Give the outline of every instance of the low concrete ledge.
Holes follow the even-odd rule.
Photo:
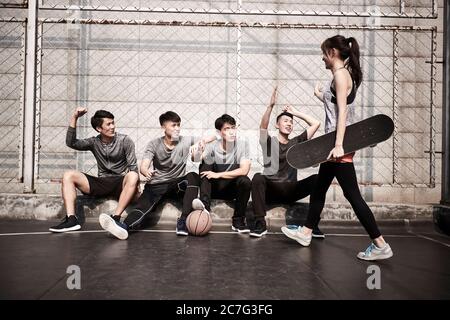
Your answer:
[[[64,214],[63,201],[59,195],[52,195],[0,194],[0,218],[17,219],[28,219],[47,220],[61,218]],[[416,205],[394,204],[368,203],[377,220],[432,220],[433,214],[433,205]],[[269,206],[266,218],[269,226],[288,224],[301,224],[306,218],[309,203],[298,202],[291,205],[283,205]],[[97,199],[80,195],[77,199],[77,215],[83,220],[96,220],[100,213],[112,213],[118,203],[114,200],[106,199]],[[330,203],[325,205],[322,215],[322,221],[356,221],[357,219],[349,203]],[[166,201],[161,204],[152,215],[151,224],[162,222],[174,222],[180,213],[181,203]],[[214,200],[212,206],[213,220],[215,224],[230,224],[233,213],[232,202]],[[253,214],[251,201],[247,211],[248,218],[252,219]],[[129,210],[134,206],[130,205]]]

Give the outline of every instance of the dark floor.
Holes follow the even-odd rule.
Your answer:
[[[367,247],[369,241],[360,228],[322,226],[327,235],[326,240],[314,240],[309,248],[304,248],[279,233],[272,233],[260,239],[254,239],[247,236],[218,231],[203,237],[177,237],[172,227],[158,226],[158,230],[138,232],[125,241],[116,240],[101,230],[97,223],[88,222],[81,232],[62,234],[51,234],[46,231],[52,223],[47,221],[0,220],[0,299],[450,299],[450,238],[436,233],[430,224],[417,224],[406,228],[402,225],[387,226],[381,229],[394,251],[394,257],[377,264],[381,271],[381,289],[369,290],[366,285],[368,277],[367,268],[374,263],[359,261],[356,257],[357,252]],[[75,264],[81,269],[81,290],[71,290],[67,289],[67,267]]]

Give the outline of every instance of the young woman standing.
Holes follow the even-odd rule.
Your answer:
[[[308,217],[304,226],[297,229],[282,228],[282,232],[290,238],[295,240],[304,246],[309,246],[313,227],[318,222],[325,203],[326,193],[335,176],[342,189],[346,198],[350,203],[359,220],[373,241],[364,252],[358,253],[357,258],[365,260],[380,260],[392,257],[393,251],[383,238],[378,228],[372,212],[362,197],[359,189],[353,162],[354,153],[345,155],[343,144],[346,126],[354,122],[354,102],[357,90],[362,80],[362,74],[359,61],[360,55],[359,46],[355,38],[338,35],[327,39],[321,45],[325,67],[333,73],[333,81],[322,90],[316,85],[315,94],[324,104],[326,116],[325,123],[325,133],[337,130],[335,145],[329,155],[329,161],[320,165],[318,180],[317,184],[311,195]]]

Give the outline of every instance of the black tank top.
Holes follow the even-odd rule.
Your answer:
[[[347,104],[351,104],[355,100],[357,91],[355,82],[352,78],[352,87],[351,91],[347,97]],[[330,90],[332,95],[331,100],[332,103],[337,104],[336,92],[334,88],[333,87],[334,79],[333,81],[330,85]]]

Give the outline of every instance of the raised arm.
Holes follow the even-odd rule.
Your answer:
[[[76,139],[76,130],[77,122],[78,118],[82,116],[87,113],[87,109],[82,107],[77,107],[72,116],[70,122],[67,132],[66,137],[66,145],[71,148],[77,150],[83,151],[84,150],[90,150],[92,145],[92,139]]]
[[[270,118],[271,113],[276,102],[277,92],[277,87],[275,87],[273,91],[269,105],[268,105],[266,110],[262,117],[260,125],[260,129],[268,130],[267,129],[269,124]]]
[[[192,161],[196,162],[200,161],[204,159],[204,153],[206,145],[217,140],[219,136],[215,135],[208,135],[203,137],[195,143],[191,145],[190,149],[191,159]]]
[[[315,85],[314,94],[321,102],[324,102],[323,91],[323,90],[322,86],[318,83]]]
[[[307,123],[308,124],[308,128],[306,129],[307,133],[307,139],[311,139],[314,135],[320,126],[321,125],[320,121],[313,117],[307,114],[300,112],[296,110],[291,106],[285,106],[282,110],[290,113],[294,116],[301,119]]]

